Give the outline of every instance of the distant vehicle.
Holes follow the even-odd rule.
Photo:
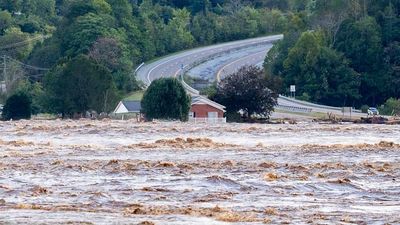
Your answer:
[[[374,115],[372,116],[376,115],[379,115],[379,110],[378,112],[377,108],[371,107],[368,109],[368,115]]]

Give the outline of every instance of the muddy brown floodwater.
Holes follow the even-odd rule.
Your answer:
[[[264,125],[234,124],[212,125],[159,122],[139,124],[128,121],[100,121],[80,120],[76,121],[34,121],[0,122],[0,224],[194,224],[377,224],[400,224],[400,126],[376,125],[323,125],[312,123],[292,125]]]

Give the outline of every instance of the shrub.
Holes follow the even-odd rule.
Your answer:
[[[15,120],[24,119],[29,119],[31,118],[32,108],[32,102],[30,98],[27,94],[22,92],[18,92],[8,98],[5,105],[4,106],[2,114],[2,118],[5,120],[9,120],[11,119]]]
[[[362,105],[361,108],[361,112],[364,113],[368,113],[369,106],[367,105]]]
[[[390,98],[380,107],[380,113],[386,115],[400,115],[400,99]]]
[[[302,95],[297,97],[298,100],[306,101],[310,101],[311,99],[310,95],[307,93],[305,91]]]
[[[181,83],[177,79],[173,78],[163,78],[153,81],[144,94],[141,104],[142,108],[142,112],[145,114],[146,119],[150,120],[155,119],[175,119],[183,121],[187,121],[190,108],[190,98]]]

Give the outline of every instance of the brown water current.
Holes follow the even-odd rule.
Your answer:
[[[188,124],[174,122],[136,123],[131,121],[58,120],[54,121],[36,121],[0,122],[0,224],[139,224],[143,225],[162,224],[373,224],[400,224],[400,126],[339,124],[333,125],[311,123],[285,125],[224,124],[220,125]]]

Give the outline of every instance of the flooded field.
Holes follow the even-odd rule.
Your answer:
[[[162,224],[348,224],[400,224],[400,126],[374,125],[323,125],[312,123],[292,125],[269,125],[235,124],[214,125],[171,123],[153,123],[139,124],[127,121],[99,121],[82,120],[78,121],[34,121],[0,122],[0,224],[139,224],[143,225]]]

